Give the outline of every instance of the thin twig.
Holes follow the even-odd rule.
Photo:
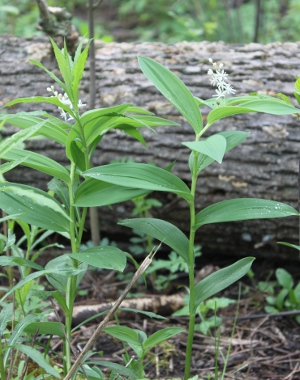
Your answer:
[[[69,344],[70,347],[75,358],[77,358],[77,353],[73,347],[73,346],[69,340],[65,331],[63,323],[62,324],[61,319],[56,309],[52,298],[50,298],[50,301],[54,310],[54,312],[59,323],[62,331],[64,335],[64,337]],[[88,380],[89,380],[89,378],[84,369],[82,365],[80,364],[81,369]]]
[[[125,289],[122,294],[114,304],[109,312],[103,320],[98,326],[94,333],[87,343],[69,371],[67,375],[63,380],[70,380],[74,374],[77,370],[85,356],[90,349],[94,344],[105,326],[109,321],[112,316],[117,310],[123,301],[126,297],[128,293],[133,286],[140,277],[146,270],[151,263],[154,256],[160,247],[162,243],[161,242],[155,251],[150,253],[144,260],[138,269],[135,273],[132,279]]]

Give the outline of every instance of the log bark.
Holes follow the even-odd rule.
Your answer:
[[[143,55],[157,60],[177,74],[190,89],[194,95],[204,99],[212,97],[214,90],[210,85],[207,73],[209,67],[208,58],[222,62],[238,95],[255,91],[273,95],[280,92],[292,97],[294,78],[299,75],[300,43],[284,43],[237,45],[228,45],[222,42],[214,43],[203,42],[195,43],[184,42],[173,45],[166,45],[159,43],[112,43],[106,44],[96,41],[96,107],[105,107],[128,102],[148,109],[159,116],[168,117],[180,123],[181,127],[172,128],[168,127],[158,128],[156,135],[148,130],[144,131],[147,149],[118,131],[111,132],[104,139],[94,159],[94,167],[124,157],[133,158],[138,162],[154,162],[162,168],[176,160],[173,172],[189,184],[190,176],[187,162],[189,151],[180,142],[193,140],[193,131],[179,115],[178,111],[167,102],[144,76],[138,66],[137,55]],[[297,179],[299,155],[299,120],[293,116],[273,116],[262,114],[247,114],[222,120],[212,127],[209,133],[225,130],[244,130],[252,133],[244,143],[227,154],[222,165],[212,164],[204,171],[198,183],[197,198],[198,209],[222,200],[240,197],[256,197],[277,200],[298,208],[298,194]],[[206,253],[269,255],[276,253],[296,258],[298,254],[277,245],[276,241],[298,242],[298,218],[279,219],[230,223],[204,226],[196,237]],[[39,59],[50,71],[58,72],[47,38],[24,39],[13,37],[0,37],[1,70],[0,106],[17,97],[40,95],[48,96],[46,88],[54,83],[47,75],[30,62],[30,58]],[[161,208],[153,210],[153,216],[165,219],[177,225],[186,232],[189,224],[187,203],[171,194],[154,193],[163,204]],[[118,240],[130,233],[127,229],[117,226],[116,221],[129,217],[133,205],[129,202],[114,206],[112,210],[103,207],[100,211],[100,223],[103,234],[109,234]],[[21,166],[8,174],[7,179],[46,188],[48,177]],[[63,149],[51,141],[44,140],[26,142],[26,148],[40,152],[62,163],[67,164]],[[89,67],[87,66],[80,90],[80,99],[88,104],[89,80]],[[41,109],[41,105],[23,104],[7,109],[9,113],[25,110]],[[50,105],[44,104],[43,109],[49,112],[58,112]],[[8,126],[3,134],[10,134],[14,129]]]

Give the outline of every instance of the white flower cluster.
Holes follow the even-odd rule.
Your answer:
[[[57,98],[62,103],[66,105],[72,110],[73,110],[73,106],[71,102],[66,93],[64,95],[54,90],[54,86],[52,86],[47,88],[47,91],[52,93],[53,94],[52,96]],[[59,106],[58,108],[60,112],[60,116],[66,121],[69,121],[75,119],[61,108]],[[78,102],[78,107],[80,108],[86,106],[80,99]]]
[[[208,75],[212,76],[211,77],[210,81],[212,85],[212,86],[217,87],[216,91],[216,95],[213,96],[217,98],[218,99],[222,98],[224,99],[226,95],[233,94],[235,94],[236,91],[227,81],[228,74],[223,70],[223,65],[221,62],[218,66],[210,57],[208,61],[212,64],[213,68],[208,70]]]

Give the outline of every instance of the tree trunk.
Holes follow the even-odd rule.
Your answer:
[[[279,92],[292,96],[295,77],[299,73],[300,43],[284,43],[237,45],[228,45],[221,42],[180,43],[175,45],[166,45],[159,43],[96,43],[96,107],[106,107],[128,102],[145,108],[164,118],[168,117],[180,123],[181,127],[157,127],[157,135],[148,130],[143,131],[148,148],[117,131],[107,134],[97,152],[93,165],[101,165],[123,157],[133,158],[138,162],[154,162],[162,168],[176,160],[173,172],[189,184],[190,175],[187,163],[189,152],[180,142],[194,140],[193,130],[179,115],[178,111],[164,99],[144,76],[138,66],[137,55],[147,56],[160,62],[177,74],[190,89],[194,95],[204,99],[212,97],[214,90],[210,85],[207,72],[210,67],[208,58],[223,62],[225,70],[230,74],[230,80],[238,95],[256,91],[273,95]],[[244,130],[252,133],[244,143],[227,154],[222,165],[215,163],[204,170],[199,180],[197,194],[197,210],[219,201],[240,197],[257,197],[281,201],[297,208],[298,196],[297,179],[299,155],[299,122],[295,116],[273,116],[262,114],[246,114],[222,120],[212,127],[209,133],[226,130]],[[298,218],[284,218],[279,219],[229,223],[204,226],[196,237],[205,252],[242,255],[246,254],[271,255],[276,252],[283,255],[287,252],[292,257],[298,257],[292,250],[276,244],[277,240],[298,243]],[[13,37],[2,37],[0,49],[1,59],[1,106],[14,98],[38,95],[48,96],[47,87],[53,84],[49,76],[30,62],[31,58],[39,60],[49,69],[58,73],[47,38],[24,39]],[[189,225],[187,203],[172,194],[154,193],[163,204],[162,208],[152,210],[153,216],[173,222],[186,232]],[[113,206],[112,210],[106,207],[100,210],[100,224],[103,235],[109,234],[118,240],[132,232],[115,224],[118,220],[130,217],[131,202]],[[47,177],[30,169],[19,167],[5,176],[9,180],[46,188]],[[26,148],[38,151],[62,163],[67,164],[63,149],[53,142],[46,140],[34,140],[26,142]],[[51,105],[21,104],[8,109],[9,113],[25,110],[43,109],[58,114]],[[88,103],[89,71],[88,66],[81,85],[80,96],[83,102]],[[14,129],[8,126],[2,134],[11,134]]]

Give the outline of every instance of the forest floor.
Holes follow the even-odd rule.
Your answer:
[[[300,327],[293,316],[284,314],[270,315],[265,313],[266,295],[257,289],[257,281],[265,281],[268,277],[273,280],[272,272],[278,267],[278,263],[270,260],[257,260],[254,269],[255,277],[251,282],[248,277],[243,278],[241,284],[235,284],[217,296],[237,300],[240,291],[240,299],[236,324],[234,329],[234,319],[237,309],[237,303],[218,310],[217,314],[223,321],[220,329],[213,329],[208,336],[196,331],[194,338],[191,375],[198,375],[198,379],[220,379],[224,366],[224,361],[221,356],[226,357],[231,344],[226,372],[224,379],[273,380],[277,379],[284,380],[300,379]],[[149,363],[145,368],[145,377],[155,379],[174,379],[183,378],[187,334],[183,333],[157,346],[147,358]],[[93,305],[113,301],[126,285],[126,281],[115,274],[93,271],[82,282],[81,291],[86,290],[86,295],[80,297],[75,305]],[[188,323],[187,317],[175,317],[171,315],[165,315],[166,320],[157,320],[145,317],[141,314],[131,313],[132,317],[120,315],[120,324],[144,331],[148,336],[160,329],[171,326],[179,326],[187,329]],[[104,333],[99,338],[93,351],[103,353],[94,360],[106,360],[123,364],[122,357],[125,353],[124,346],[120,342]],[[74,334],[72,345],[80,350],[96,328],[98,324],[94,322],[80,328]],[[161,293],[156,291],[150,284],[145,291],[145,283],[140,283],[132,292],[130,296],[139,299],[156,296]],[[283,261],[281,266],[291,273],[296,283],[300,281],[299,263]],[[168,287],[167,295],[182,292],[182,288],[176,291],[179,282],[175,280],[174,285]],[[217,363],[219,376],[215,378],[216,362],[216,337],[220,335]],[[186,278],[180,278],[181,283],[186,284]],[[228,266],[235,261],[226,259]],[[129,355],[135,355],[129,348]],[[130,272],[126,275],[131,277]]]

